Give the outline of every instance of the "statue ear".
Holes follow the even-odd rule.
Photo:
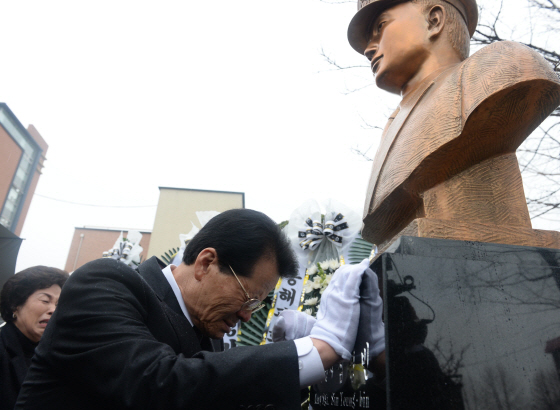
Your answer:
[[[445,9],[440,5],[434,5],[429,11],[427,16],[428,24],[429,35],[430,39],[436,39],[442,32],[446,21],[446,17]]]

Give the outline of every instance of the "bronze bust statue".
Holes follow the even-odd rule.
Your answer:
[[[470,39],[476,28],[478,16],[476,0],[358,0],[358,11],[350,23],[348,37],[352,48],[368,57],[378,87],[402,95],[403,99],[386,126],[374,162],[365,205],[363,237],[383,248],[396,237],[405,235],[560,248],[560,233],[532,229],[515,151],[525,139],[560,103],[560,81],[546,61],[536,52],[516,42],[499,42],[483,48],[468,58]]]

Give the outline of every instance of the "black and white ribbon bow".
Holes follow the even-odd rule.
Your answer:
[[[309,217],[304,223],[309,227],[304,231],[299,231],[298,236],[301,240],[299,244],[302,249],[307,250],[315,250],[324,241],[325,237],[338,247],[342,247],[343,237],[335,233],[348,228],[348,225],[341,213],[339,213],[331,220],[327,220],[323,225],[322,221],[313,220]]]

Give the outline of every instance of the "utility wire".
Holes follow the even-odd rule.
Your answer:
[[[36,193],[33,194],[35,195],[44,198],[59,202],[61,202],[75,205],[86,206],[94,207],[109,208],[150,208],[157,207],[157,205],[133,206],[135,205],[129,206],[107,205],[103,205],[89,204],[69,201],[50,197]]]

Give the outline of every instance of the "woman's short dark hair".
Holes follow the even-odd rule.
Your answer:
[[[188,244],[183,255],[183,262],[188,265],[192,265],[202,250],[206,248],[214,248],[217,253],[221,269],[224,273],[231,272],[228,267],[229,264],[239,276],[250,276],[255,264],[261,257],[269,255],[276,258],[278,271],[281,277],[291,277],[297,274],[298,264],[288,239],[272,219],[260,212],[248,209],[233,209],[221,213],[210,220],[195,236]]]
[[[23,270],[10,277],[5,283],[0,294],[0,309],[2,318],[5,322],[9,322],[13,321],[13,312],[19,307],[25,304],[27,300],[35,291],[48,288],[54,285],[58,285],[62,288],[69,276],[67,272],[56,268],[44,266],[35,266]]]

